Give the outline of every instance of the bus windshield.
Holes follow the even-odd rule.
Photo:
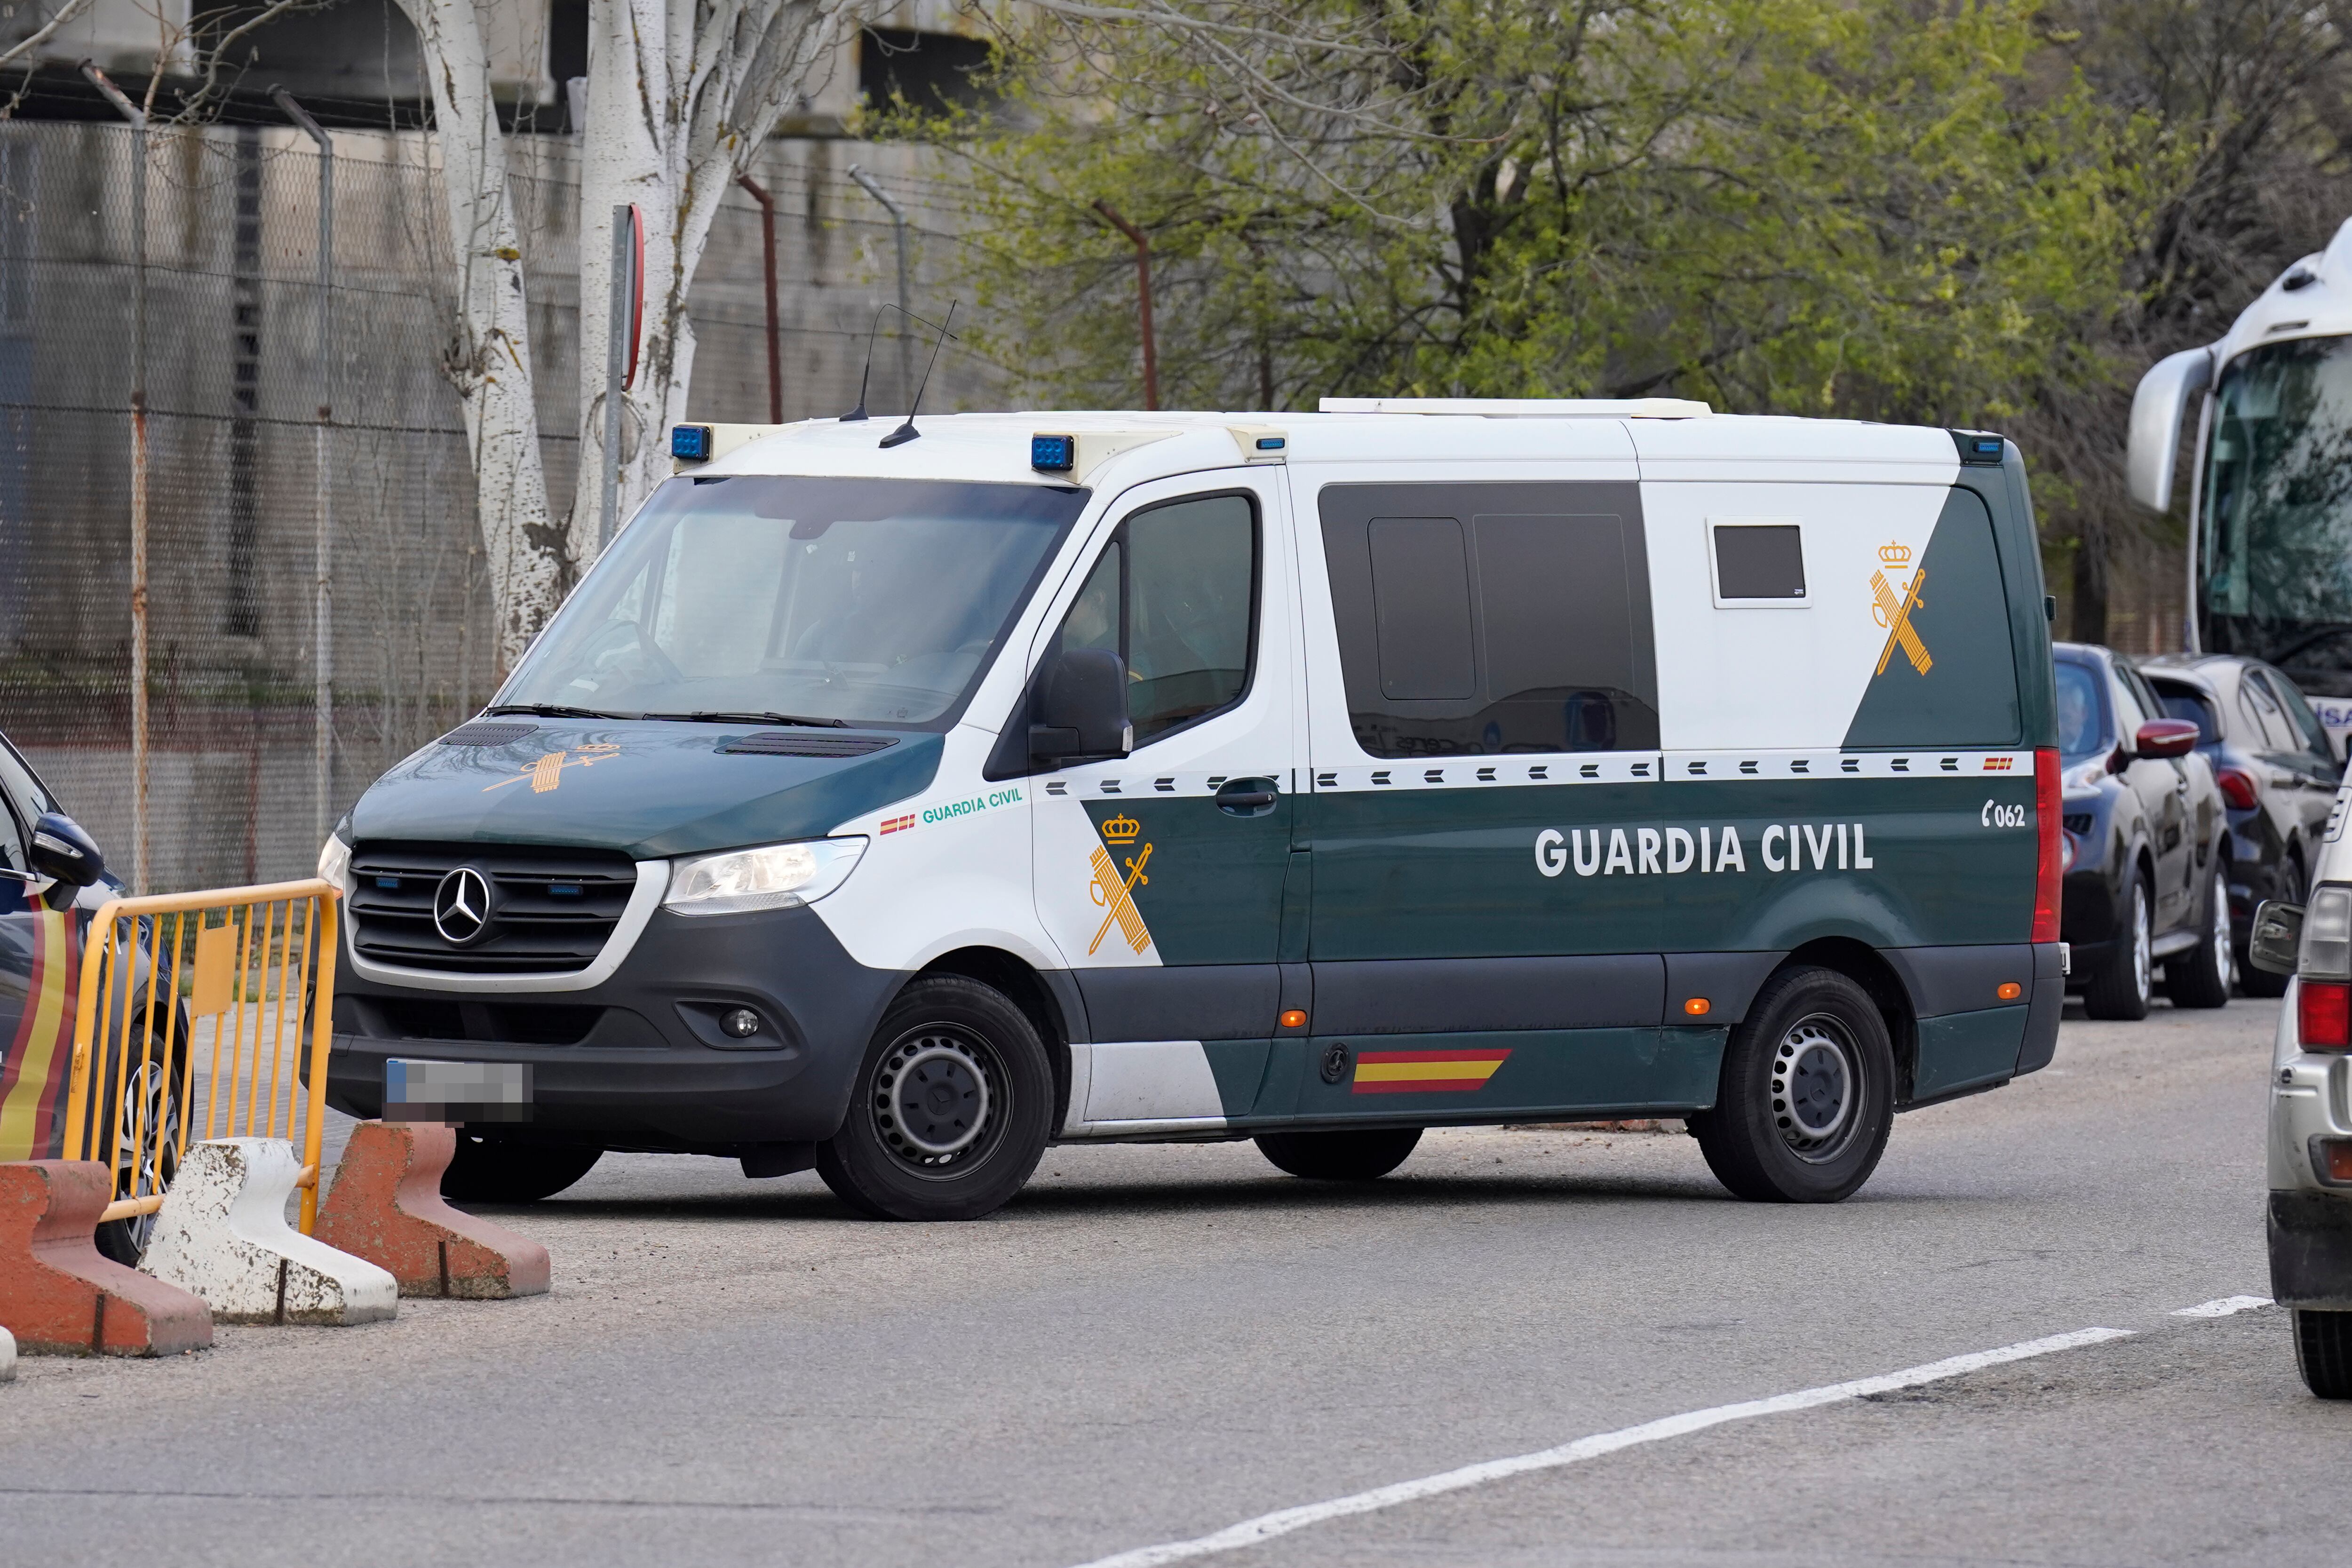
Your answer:
[[[953,481],[739,476],[668,480],[604,553],[512,675],[493,706],[555,706],[628,718],[768,715],[880,727],[943,728],[951,723],[1087,496],[1083,489]]]
[[[2352,696],[2352,338],[2317,338],[2265,345],[2243,354],[2227,366],[2215,391],[2201,490],[2201,548],[2197,564],[2202,647],[2262,658],[2284,668],[2306,690]]]

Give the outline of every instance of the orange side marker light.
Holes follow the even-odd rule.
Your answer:
[[[1997,998],[2002,1001],[2013,1001],[2019,999],[2022,993],[2021,984],[2015,982],[2005,982],[1997,986]]]
[[[1683,1005],[1686,1015],[1696,1017],[1706,1016],[1712,1007],[1709,999],[1703,997],[1692,997],[1685,1000]]]
[[[1308,1016],[1302,1010],[1292,1009],[1285,1011],[1279,1015],[1279,1024],[1281,1027],[1293,1029],[1305,1027]]]

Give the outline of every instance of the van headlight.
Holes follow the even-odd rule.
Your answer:
[[[347,897],[350,891],[349,871],[353,847],[342,836],[340,826],[324,843],[319,856],[315,876],[335,887],[339,892]]]
[[[663,907],[690,916],[726,914],[793,907],[814,901],[838,888],[853,870],[868,842],[865,837],[856,836],[780,844],[729,851],[682,861],[675,869]]]

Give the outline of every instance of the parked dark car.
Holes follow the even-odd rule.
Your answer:
[[[2234,954],[2229,891],[2227,816],[2210,763],[2197,752],[2197,725],[2168,717],[2146,679],[2127,662],[2103,647],[2062,643],[2054,646],[2064,832],[2062,939],[2071,944],[2070,990],[2079,990],[2093,1017],[2137,1019],[2149,1010],[2157,963],[2176,1007],[2219,1007],[2229,999]]]
[[[2264,900],[2303,903],[2343,771],[2343,760],[2302,691],[2279,670],[2256,659],[2238,655],[2169,655],[2141,661],[2139,667],[2169,716],[2199,724],[2199,751],[2211,765],[2228,813],[2231,901],[2240,987],[2250,995],[2283,995],[2288,977],[2255,969],[2246,956],[2254,910]]]
[[[126,891],[107,871],[98,847],[59,807],[47,787],[5,736],[0,736],[0,1161],[52,1158],[61,1155],[75,1019],[78,968],[91,917],[106,900]],[[177,1084],[173,1065],[143,1064],[123,1103],[144,1100],[148,1115],[176,1117]],[[116,1261],[135,1265],[154,1222],[152,1215],[107,1222],[97,1227],[96,1245]],[[171,1172],[122,1172],[118,1197],[156,1191]],[[134,992],[144,972],[143,957],[131,973]],[[112,1115],[110,1105],[100,1110],[101,1128]]]

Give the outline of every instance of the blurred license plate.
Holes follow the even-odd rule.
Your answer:
[[[387,1060],[383,1121],[467,1122],[529,1121],[530,1114],[532,1086],[530,1065],[391,1058]]]

